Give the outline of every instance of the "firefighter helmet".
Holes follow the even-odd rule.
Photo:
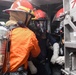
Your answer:
[[[60,8],[56,14],[56,18],[59,18],[63,13],[63,8],[61,8],[61,10]]]
[[[34,16],[36,17],[32,18],[33,20],[44,19],[46,18],[46,13],[43,11],[39,9],[34,11]]]
[[[31,3],[26,0],[16,0],[11,6],[9,9],[3,10],[6,12],[15,11],[19,11],[26,12],[32,15],[34,15],[33,10],[34,9]]]
[[[34,11],[34,16],[36,17],[32,18],[32,19],[29,25],[29,28],[35,32],[38,37],[42,38],[46,38],[47,25],[47,17],[45,12],[39,9]]]
[[[53,19],[53,21],[60,21],[61,20],[60,16],[62,15],[64,11],[62,7],[61,9],[58,10],[55,15]]]

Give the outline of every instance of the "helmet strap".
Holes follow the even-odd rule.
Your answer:
[[[19,26],[24,28],[25,27],[29,25],[31,18],[31,16],[28,20],[29,15],[30,14],[26,13],[26,19],[24,23],[22,22],[24,21],[18,21],[18,24]]]
[[[27,13],[26,12],[26,17],[25,24],[26,26],[29,25],[31,18],[31,16],[28,21],[29,14]]]
[[[25,16],[26,16],[25,24],[27,27],[28,18],[28,14],[26,12]]]

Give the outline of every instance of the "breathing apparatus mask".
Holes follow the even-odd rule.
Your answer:
[[[28,27],[33,31],[34,31],[36,35],[42,37],[46,37],[47,27],[47,20],[31,20],[31,21]]]

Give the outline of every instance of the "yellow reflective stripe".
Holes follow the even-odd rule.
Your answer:
[[[36,20],[36,18],[32,18],[32,20]]]
[[[26,11],[31,14],[33,14],[35,13],[28,8],[21,6],[17,7],[19,8]]]

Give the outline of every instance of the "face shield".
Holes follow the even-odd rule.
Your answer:
[[[29,25],[29,28],[33,31],[34,31],[36,35],[43,37],[45,36],[46,38],[47,26],[47,20],[32,20]]]
[[[55,33],[63,32],[64,22],[65,21],[61,21],[57,28],[56,27]]]

